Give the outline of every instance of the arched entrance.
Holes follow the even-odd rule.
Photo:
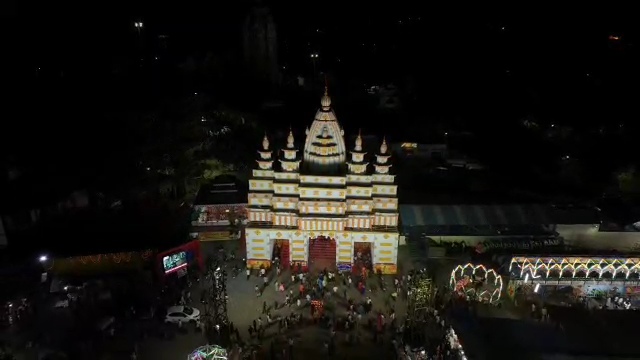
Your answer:
[[[309,238],[309,257],[310,267],[315,268],[313,269],[335,268],[336,264],[336,239],[321,235],[314,238]]]
[[[289,268],[290,264],[290,247],[289,240],[283,239],[276,239],[274,245],[272,259],[273,261],[277,256],[280,260],[281,268],[285,269]]]
[[[373,270],[372,261],[372,252],[371,243],[367,242],[354,242],[353,247],[353,252],[352,256],[354,260],[353,272],[358,273],[362,272],[363,268],[369,271]]]

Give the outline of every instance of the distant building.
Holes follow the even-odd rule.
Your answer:
[[[403,142],[391,144],[393,152],[402,157],[415,157],[419,158],[442,159],[448,159],[449,153],[447,144],[425,144],[414,142]]]
[[[249,75],[259,82],[268,86],[272,87],[278,84],[279,80],[277,45],[277,34],[274,20],[268,7],[258,3],[256,6],[252,7],[244,22],[243,29],[243,36],[244,62]]]
[[[1,215],[0,218],[0,249],[6,246],[7,246],[8,242],[7,235],[5,230],[3,220]]]
[[[245,188],[241,185],[235,177],[227,175],[222,175],[215,178],[211,183],[202,185],[197,194],[193,207],[191,219],[192,231],[191,229],[192,236],[202,240],[226,240],[230,239],[229,226],[233,223],[238,223],[243,222],[246,218],[247,193]]]

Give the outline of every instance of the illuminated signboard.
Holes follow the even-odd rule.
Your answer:
[[[184,268],[188,265],[187,260],[187,255],[185,251],[166,256],[163,259],[163,265],[165,273],[166,274],[174,272],[182,268]]]

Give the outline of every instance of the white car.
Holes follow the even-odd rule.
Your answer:
[[[186,306],[172,306],[167,309],[167,314],[165,318],[165,323],[183,323],[195,322],[199,321],[200,317],[200,312],[198,309]]]

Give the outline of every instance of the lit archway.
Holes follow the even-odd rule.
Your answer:
[[[459,294],[463,294],[467,296],[474,296],[481,301],[485,301],[491,303],[495,303],[499,301],[501,297],[503,286],[503,281],[501,276],[493,269],[489,269],[482,265],[476,265],[468,263],[466,264],[457,266],[452,270],[450,278],[450,285],[453,291]]]

